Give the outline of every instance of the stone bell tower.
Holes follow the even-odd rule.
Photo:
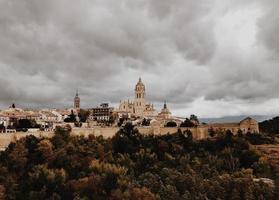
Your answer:
[[[144,109],[145,111],[145,86],[142,82],[141,78],[139,78],[139,80],[137,84],[136,83],[135,92],[135,98],[134,105],[135,111],[135,115],[140,116],[144,115],[143,114]]]
[[[78,94],[78,89],[76,92],[76,95],[74,99],[74,108],[76,109],[80,109],[80,98]]]

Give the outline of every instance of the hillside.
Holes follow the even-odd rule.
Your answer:
[[[33,136],[28,136],[10,144],[6,150],[0,153],[0,198],[10,200],[14,199],[25,200],[56,200],[60,199],[65,200],[77,199],[92,200],[131,200],[183,200],[228,199],[232,200],[243,199],[247,200],[262,199],[275,200],[278,196],[276,192],[278,188],[277,181],[275,181],[275,186],[265,183],[262,178],[269,178],[272,182],[279,178],[277,173],[273,169],[271,164],[259,150],[255,149],[254,143],[261,145],[275,142],[271,137],[254,134],[233,136],[229,131],[220,136],[198,141],[193,140],[190,132],[179,132],[169,135],[155,136],[151,135],[147,136],[142,135],[128,122],[113,138],[106,139],[100,136],[96,137],[92,135],[88,137],[70,135],[71,129],[67,127],[57,127],[53,138],[37,138]]]
[[[272,145],[256,145],[256,149],[260,151],[268,160],[268,161],[275,172],[275,173],[279,173],[279,144],[276,144]]]
[[[259,124],[260,132],[262,132],[272,134],[274,135],[279,134],[279,117],[275,117],[269,120],[266,120],[260,123]]]

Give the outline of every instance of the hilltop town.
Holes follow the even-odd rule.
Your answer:
[[[215,134],[229,130],[234,134],[251,132],[252,133],[259,133],[259,129],[258,122],[254,119],[248,117],[237,123],[218,123],[210,124],[200,123],[196,116],[192,115],[188,118],[177,117],[173,116],[165,101],[161,110],[157,111],[152,104],[147,102],[146,87],[140,77],[134,88],[134,100],[122,100],[117,108],[110,107],[108,103],[102,103],[100,106],[87,109],[81,109],[81,99],[77,91],[74,99],[72,108],[64,109],[24,109],[16,107],[14,104],[9,108],[0,112],[0,129],[1,133],[31,132],[31,133],[42,132],[52,132],[58,126],[70,125],[78,134],[82,132],[88,134],[93,133],[105,136],[112,136],[118,131],[120,127],[130,122],[138,128],[142,134],[153,134],[157,135],[177,132],[179,128],[184,131],[190,130],[194,139],[202,139]]]

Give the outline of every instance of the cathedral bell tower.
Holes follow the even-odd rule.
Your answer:
[[[78,89],[76,92],[76,95],[74,99],[74,108],[76,109],[80,109],[80,98],[78,94]]]
[[[142,116],[143,114],[144,109],[145,111],[145,86],[142,82],[141,78],[139,78],[139,80],[137,84],[136,83],[135,92],[135,99],[134,104],[135,112],[134,114],[138,116]]]

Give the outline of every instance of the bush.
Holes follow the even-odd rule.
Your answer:
[[[177,126],[176,122],[170,121],[166,123],[165,127],[177,127]]]

